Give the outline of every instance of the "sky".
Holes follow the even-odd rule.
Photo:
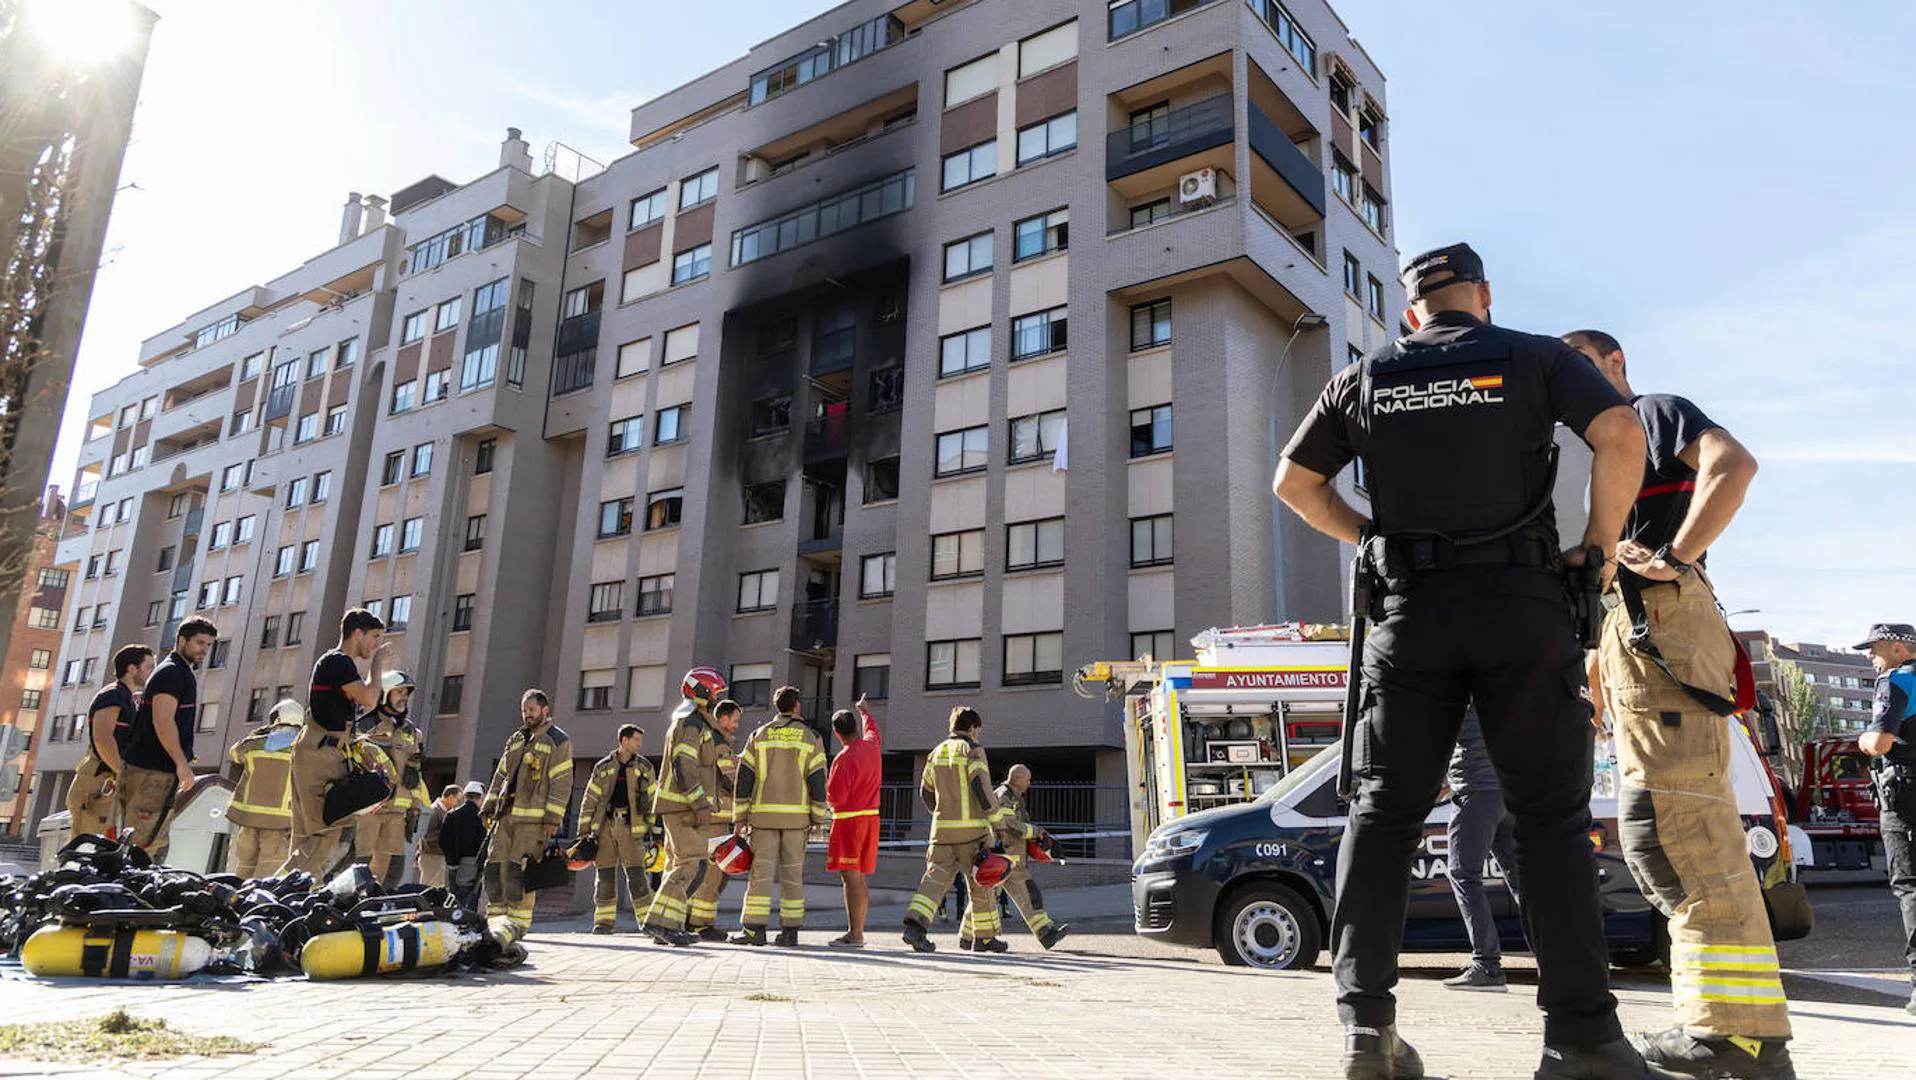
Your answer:
[[[1738,629],[1766,628],[1783,640],[1852,645],[1873,621],[1916,621],[1916,500],[1900,489],[1916,460],[1916,399],[1901,310],[1916,294],[1915,142],[1906,135],[1916,77],[1901,48],[1916,37],[1916,6],[1894,0],[1847,0],[1841,5],[1693,0],[1672,4],[1463,0],[1439,7],[1396,0],[1338,0],[1334,6],[1388,78],[1395,242],[1404,255],[1464,238],[1487,260],[1500,323],[1545,333],[1595,325],[1623,341],[1636,390],[1684,394],[1749,447],[1762,465],[1743,511],[1710,556],[1713,579]],[[69,485],[90,396],[135,369],[139,342],[245,286],[269,280],[333,244],[347,191],[385,195],[433,172],[460,183],[492,170],[506,126],[523,128],[537,163],[554,140],[606,162],[625,152],[629,108],[735,58],[777,31],[835,5],[825,0],[731,0],[720,9],[647,0],[288,2],[282,0],[147,0],[160,14],[51,480]]]

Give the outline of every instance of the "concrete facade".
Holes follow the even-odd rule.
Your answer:
[[[99,482],[99,504],[135,492],[134,523],[86,539],[88,553],[120,546],[143,576],[181,528],[163,515],[182,490],[198,526],[253,513],[259,530],[242,571],[183,541],[193,567],[164,584],[245,578],[237,603],[208,613],[235,637],[226,671],[209,672],[202,698],[220,701],[199,757],[239,736],[256,690],[298,686],[347,605],[412,598],[399,655],[419,680],[431,781],[484,774],[515,719],[519,690],[543,685],[583,757],[601,754],[620,722],[640,722],[655,753],[684,668],[707,663],[729,673],[756,718],[774,685],[798,685],[810,716],[881,687],[890,773],[903,780],[959,703],[980,709],[997,756],[1014,751],[1055,780],[1121,784],[1119,712],[1070,692],[1072,669],[1148,647],[1162,656],[1208,626],[1338,616],[1342,580],[1336,546],[1275,509],[1269,486],[1277,449],[1333,370],[1393,332],[1402,301],[1386,219],[1366,225],[1390,200],[1382,77],[1326,5],[1209,0],[1148,28],[1070,0],[854,1],[769,39],[746,56],[632,111],[634,152],[576,183],[534,170],[514,131],[496,172],[463,186],[432,179],[394,196],[390,224],[349,206],[341,246],[148,342],[144,370],[97,399],[100,434],[82,453],[82,473],[113,464],[123,405],[206,379],[209,441]],[[517,232],[415,273],[412,254],[440,231],[493,213]],[[84,638],[84,650],[169,631],[136,618],[165,590],[118,580],[112,631]],[[306,379],[309,351],[355,334],[364,353],[348,384]],[[239,436],[234,416],[271,398],[274,369],[299,362],[295,407]],[[310,400],[347,406],[341,434],[293,445]],[[476,347],[499,332],[496,382],[461,393]],[[302,642],[262,649],[262,620],[305,611]],[[279,548],[320,541],[314,571],[275,578]],[[449,372],[448,400],[392,411],[408,380],[424,398],[435,371]],[[251,317],[234,335],[194,349],[186,335],[240,310]],[[508,282],[503,329],[478,323],[483,285]],[[252,384],[216,373],[270,347]],[[1213,195],[1182,203],[1179,184],[1208,167]],[[242,491],[219,493],[224,469],[251,464]],[[320,470],[333,472],[328,503],[314,508],[309,489]],[[483,542],[467,552],[467,520],[484,514]],[[524,346],[518,387],[507,378],[512,343]],[[424,336],[408,342],[409,315],[424,312]],[[944,191],[946,175],[995,173]],[[464,308],[437,334],[442,303]],[[1345,253],[1362,268],[1346,293]],[[303,477],[307,502],[285,505]]]

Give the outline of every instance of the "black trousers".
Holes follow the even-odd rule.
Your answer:
[[[1473,566],[1422,575],[1406,594],[1390,596],[1364,650],[1363,712],[1354,734],[1358,788],[1339,853],[1331,946],[1340,1017],[1347,1026],[1376,1027],[1396,1021],[1394,995],[1409,892],[1409,866],[1443,779],[1467,703],[1474,701],[1516,830],[1517,860],[1527,892],[1521,908],[1526,934],[1537,958],[1546,1041],[1558,1045],[1591,1045],[1622,1037],[1611,994],[1594,855],[1589,841],[1593,740],[1582,653],[1570,628],[1559,578],[1547,570],[1507,566]]]
[[[1905,957],[1910,967],[1912,984],[1916,986],[1916,840],[1911,837],[1916,824],[1887,809],[1881,814],[1880,827],[1885,850],[1890,887],[1899,904],[1905,937]]]

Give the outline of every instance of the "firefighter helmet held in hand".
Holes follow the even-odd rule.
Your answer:
[[[713,847],[710,858],[712,863],[727,875],[736,876],[747,874],[750,870],[752,863],[752,852],[743,838],[736,834],[730,834],[722,839]]]
[[[986,850],[981,852],[974,862],[973,875],[978,884],[985,888],[994,888],[1001,884],[1009,874],[1011,863],[1008,857],[998,852]]]
[[[567,851],[569,870],[580,871],[594,866],[599,852],[599,844],[595,837],[587,836],[576,841]]]

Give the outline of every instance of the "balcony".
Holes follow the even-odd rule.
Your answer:
[[[273,387],[267,395],[262,420],[263,424],[288,417],[292,412],[299,389],[298,383],[289,383],[284,385]]]
[[[849,414],[842,413],[837,415],[817,418],[807,423],[805,431],[804,464],[811,465],[845,459],[849,449]]]
[[[1326,213],[1326,183],[1322,170],[1254,103],[1248,110],[1249,144],[1259,160],[1271,168],[1299,199],[1320,218]],[[1278,214],[1281,221],[1293,214]]]
[[[601,311],[597,309],[566,318],[560,322],[554,350],[554,355],[566,355],[594,348],[598,345]]]
[[[1218,147],[1231,145],[1235,137],[1233,96],[1226,92],[1171,110],[1163,116],[1135,123],[1107,134],[1107,181],[1113,181]]]
[[[838,614],[838,602],[835,598],[798,603],[794,608],[790,646],[794,651],[810,653],[836,649]]]

